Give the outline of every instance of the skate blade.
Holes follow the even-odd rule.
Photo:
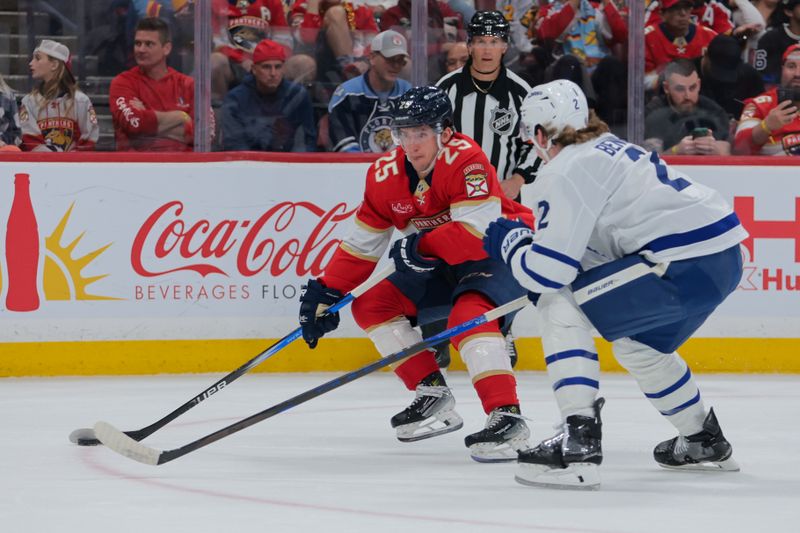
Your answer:
[[[716,462],[710,462],[692,463],[678,466],[666,465],[659,463],[661,467],[669,470],[686,471],[706,471],[729,472],[740,472],[740,465],[732,458],[729,458],[725,460]]]
[[[430,418],[420,422],[397,427],[397,439],[402,442],[413,442],[430,438],[459,430],[463,427],[463,419],[454,411],[451,411],[438,414],[442,418],[436,417]]]
[[[489,463],[512,462],[517,460],[519,451],[530,448],[527,440],[528,434],[500,444],[496,443],[477,443],[469,447],[471,458],[477,462],[482,463]]]
[[[520,463],[515,478],[517,482],[524,485],[556,489],[577,490],[600,490],[600,480],[597,465],[592,463],[572,463],[566,468],[551,468],[545,465],[539,465]]]

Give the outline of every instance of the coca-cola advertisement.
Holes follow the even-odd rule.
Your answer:
[[[296,328],[300,287],[309,277],[319,276],[352,225],[353,213],[361,201],[368,162],[340,163],[251,161],[230,156],[177,162],[97,161],[90,163],[25,161],[0,162],[0,342],[74,341],[78,340],[277,339]],[[788,164],[771,166],[675,165],[688,176],[716,188],[734,206],[750,236],[743,246],[745,273],[739,288],[699,331],[699,337],[796,337],[800,327],[800,183],[797,166]],[[516,336],[533,337],[539,334],[537,312],[531,306],[521,313],[513,326]],[[345,309],[340,327],[331,337],[364,338]]]
[[[60,165],[37,163],[12,165],[0,178],[0,219],[5,223],[4,248],[0,262],[0,288],[4,324],[15,323],[13,341],[25,337],[69,340],[77,334],[88,339],[241,338],[284,336],[294,325],[301,285],[309,278],[320,275],[349,228],[360,199],[367,164],[315,165],[263,164],[238,161],[195,164]],[[8,326],[0,336],[10,337]]]

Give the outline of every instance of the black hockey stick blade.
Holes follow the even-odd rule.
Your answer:
[[[521,297],[481,315],[363,367],[343,375],[248,417],[217,431],[178,448],[164,451],[144,445],[105,422],[99,422],[93,427],[97,437],[105,446],[118,453],[133,460],[150,465],[160,465],[171,461],[285,411],[406,358],[463,332],[496,319],[524,307],[530,301],[525,297]]]
[[[133,441],[141,441],[222,389],[290,344],[302,335],[302,330],[298,327],[290,333],[235,370],[225,376],[197,395],[164,417],[150,425],[140,429],[122,432]],[[365,281],[325,311],[331,313],[339,311],[365,292],[390,275],[395,271],[394,264],[392,263]],[[86,428],[79,428],[70,433],[69,438],[70,442],[83,446],[94,446],[102,443],[94,429]]]

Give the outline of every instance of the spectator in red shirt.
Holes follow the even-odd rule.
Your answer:
[[[800,155],[800,78],[800,44],[791,45],[784,53],[782,61],[781,84],[756,97],[747,100],[735,136],[735,149],[737,153],[759,155]]]
[[[693,2],[689,0],[660,0],[662,23],[655,25],[650,25],[645,28],[645,85],[650,89],[655,89],[658,81],[658,76],[666,64],[676,59],[693,59],[704,55],[707,46],[717,33],[710,29],[692,22],[692,14]]]
[[[692,17],[696,23],[713,30],[719,34],[730,34],[734,27],[731,10],[723,4],[717,0],[694,0],[691,12]],[[662,22],[660,11],[656,9],[648,9],[649,13],[646,23],[648,25],[656,25]]]
[[[138,21],[134,42],[134,57],[137,65],[115,77],[111,84],[109,98],[118,150],[153,151],[192,151],[193,140],[194,80],[167,66],[167,58],[172,48],[169,28],[165,22],[157,18],[145,18]]]

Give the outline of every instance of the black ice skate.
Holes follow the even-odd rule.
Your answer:
[[[529,430],[521,414],[518,406],[512,405],[496,408],[490,413],[484,429],[465,437],[465,444],[470,450],[471,457],[477,462],[509,462],[515,460],[519,451],[529,447],[528,440],[530,434]]]
[[[606,400],[599,398],[593,404],[595,417],[575,415],[567,417],[562,432],[544,441],[531,450],[519,452],[518,461],[519,466],[515,479],[521,484],[554,488],[561,488],[587,490],[599,489],[600,481],[597,467],[602,463],[602,424],[600,412]]]
[[[463,426],[463,420],[454,410],[455,400],[441,373],[437,371],[422,380],[416,387],[416,398],[409,407],[391,418],[391,426],[396,429],[398,441],[411,442],[428,438],[458,430]]]
[[[671,469],[692,470],[739,471],[739,466],[732,457],[732,446],[724,437],[712,407],[704,421],[702,431],[687,437],[679,436],[667,441],[661,442],[654,450],[654,458],[660,466]]]

